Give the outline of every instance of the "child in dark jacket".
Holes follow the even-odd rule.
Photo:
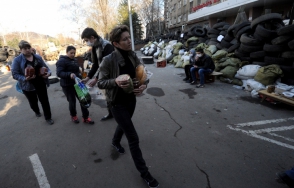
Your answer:
[[[79,70],[79,66],[77,62],[74,58],[75,57],[76,49],[74,46],[68,46],[66,50],[66,55],[64,56],[60,56],[60,57],[56,64],[57,76],[60,77],[60,84],[69,104],[69,108],[72,121],[75,123],[79,123],[79,121],[77,115],[76,106],[76,102],[77,94],[74,87],[75,81],[75,77],[77,77],[81,78],[81,75]],[[93,124],[94,124],[94,120],[93,122],[89,117],[89,110],[81,105],[80,104],[84,123]]]

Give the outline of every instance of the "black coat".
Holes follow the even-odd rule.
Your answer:
[[[56,68],[57,76],[60,77],[60,85],[63,87],[67,86],[71,86],[75,84],[75,80],[70,78],[71,73],[74,73],[77,77],[81,78],[81,75],[80,75],[78,62],[74,59],[72,59],[67,56],[60,56],[60,57],[56,64]]]
[[[215,67],[214,63],[211,57],[206,54],[203,55],[203,56],[198,59],[195,63],[199,68],[206,69],[212,69],[210,70],[214,71]]]

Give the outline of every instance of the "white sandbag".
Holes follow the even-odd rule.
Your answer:
[[[281,90],[289,91],[293,89],[294,89],[294,87],[292,86],[290,86],[286,84],[281,83],[277,83],[276,88],[283,89]]]
[[[251,96],[254,98],[259,98],[258,92],[256,90],[252,90],[251,92]]]
[[[249,91],[249,89],[247,85],[247,80],[241,80],[243,83],[242,88],[243,86],[244,90]]]
[[[152,46],[148,51],[149,54],[153,52],[154,50],[154,48]]]
[[[150,47],[153,48],[155,47],[155,44],[151,44]]]
[[[267,88],[262,84],[258,82],[253,79],[249,79],[248,81],[247,79],[247,83],[248,89],[249,91],[253,90],[257,91],[262,90]]]
[[[242,76],[253,77],[257,74],[257,72],[261,66],[257,65],[246,65],[242,67],[237,71],[238,74]]]
[[[184,49],[180,49],[182,50],[179,50],[179,55],[183,55],[185,53]]]
[[[235,76],[235,78],[243,80],[253,79],[255,77],[251,77],[240,75],[239,75],[238,71]]]
[[[173,40],[169,42],[169,45],[173,46],[174,45],[177,43],[177,40]]]

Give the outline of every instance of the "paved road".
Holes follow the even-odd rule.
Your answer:
[[[275,178],[275,173],[292,167],[294,159],[294,135],[293,126],[294,108],[281,104],[274,105],[267,102],[261,104],[259,99],[251,98],[250,93],[233,88],[232,85],[222,83],[218,81],[200,89],[183,82],[183,69],[177,69],[169,65],[164,68],[157,68],[153,65],[145,65],[149,70],[154,73],[147,90],[137,101],[137,108],[133,120],[140,138],[140,144],[143,154],[152,174],[157,178],[162,188],[247,188],[251,187],[264,188],[283,188],[287,186],[276,183]],[[125,155],[118,155],[110,145],[116,125],[115,120],[100,123],[99,119],[106,114],[105,103],[97,88],[91,91],[93,98],[93,103],[90,109],[90,116],[97,122],[92,126],[82,124],[73,124],[70,119],[67,103],[59,83],[51,85],[48,89],[52,111],[55,124],[50,126],[46,124],[44,119],[35,117],[29,106],[25,97],[14,89],[15,82],[11,77],[10,73],[0,73],[0,184],[1,188],[19,187],[32,188],[36,187],[69,188],[117,188],[134,188],[147,187],[134,166],[125,137],[122,141],[122,145],[127,149]],[[49,62],[50,66],[55,73],[54,62]],[[79,108],[77,113],[81,119],[81,113]]]

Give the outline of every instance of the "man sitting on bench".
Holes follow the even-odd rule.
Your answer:
[[[204,53],[203,50],[204,49],[197,49],[196,51],[195,64],[190,70],[193,81],[192,80],[191,84],[194,85],[197,83],[196,74],[195,74],[197,70],[200,78],[200,84],[196,85],[197,88],[202,88],[204,87],[205,79],[204,74],[210,74],[214,71],[215,67],[214,63],[211,57]]]

